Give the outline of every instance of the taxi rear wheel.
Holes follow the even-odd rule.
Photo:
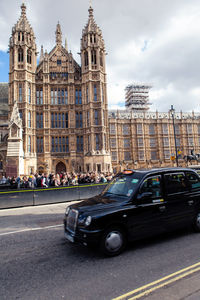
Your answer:
[[[113,256],[118,255],[125,249],[127,242],[127,240],[126,235],[123,229],[117,226],[113,226],[113,227],[108,228],[104,233],[101,240],[101,250],[105,255],[109,256]]]
[[[200,212],[198,212],[195,218],[193,228],[194,226],[194,230],[197,232],[200,232]]]

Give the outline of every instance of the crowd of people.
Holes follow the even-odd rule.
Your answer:
[[[113,178],[114,174],[109,172],[107,173],[87,172],[89,173],[79,173],[71,172],[73,173],[65,172],[61,172],[60,174],[56,174],[52,173],[48,174],[44,173],[40,174],[36,173],[37,174],[30,174],[29,176],[7,177],[3,176],[0,181],[2,185],[8,184],[12,187],[19,188],[36,188],[41,187],[45,188],[59,186],[64,186],[84,184],[106,183],[108,182]]]

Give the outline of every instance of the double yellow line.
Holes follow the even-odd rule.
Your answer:
[[[113,299],[114,300],[131,300],[138,299],[140,298],[148,295],[154,291],[158,289],[168,285],[181,279],[196,272],[200,271],[200,262],[183,269],[164,277],[153,282],[143,286],[125,294]]]

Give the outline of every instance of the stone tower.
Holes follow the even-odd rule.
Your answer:
[[[97,25],[94,19],[93,13],[93,9],[90,5],[89,12],[89,18],[87,23],[82,32],[81,45],[81,59],[82,81],[82,89],[84,97],[85,125],[85,149],[84,162],[85,170],[107,171],[111,170],[111,160],[109,148],[108,125],[108,116],[107,93],[106,78],[105,55],[106,55],[104,42],[101,30]]]
[[[26,6],[22,3],[21,10],[21,15],[16,25],[13,27],[9,45],[10,60],[9,81],[9,119],[16,100],[22,122],[23,136],[24,174],[37,171],[41,173],[75,171],[79,172],[90,171],[111,171],[111,159],[109,149],[107,96],[105,62],[105,47],[101,31],[94,21],[93,8],[89,7],[89,19],[83,31],[81,42],[81,66],[76,62],[65,40],[65,46],[62,45],[62,32],[60,24],[56,24],[55,39],[55,45],[49,53],[41,47],[40,59],[37,66],[37,52],[34,33],[26,17]]]
[[[17,105],[19,109],[19,114],[22,119],[23,133],[24,168],[24,173],[29,174],[37,169],[36,147],[35,116],[35,73],[37,61],[37,52],[34,33],[26,17],[26,7],[23,3],[21,6],[21,16],[15,25],[12,29],[12,34],[10,38],[9,45],[10,62],[9,71],[9,97],[8,101],[9,105],[9,117],[10,119],[14,102],[17,101]]]

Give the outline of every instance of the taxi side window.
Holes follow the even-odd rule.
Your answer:
[[[153,177],[152,177],[145,179],[140,190],[140,194],[147,193],[152,193],[151,197],[150,195],[151,200],[153,198],[157,198],[161,197],[161,177],[159,176],[155,176]]]
[[[186,179],[184,173],[173,173],[171,174],[166,174],[164,177],[165,183],[165,187],[167,194],[171,194],[185,191],[188,188]]]
[[[200,181],[199,177],[195,174],[190,172],[186,172],[186,177],[189,183],[189,187],[193,189],[194,188],[200,188]]]

